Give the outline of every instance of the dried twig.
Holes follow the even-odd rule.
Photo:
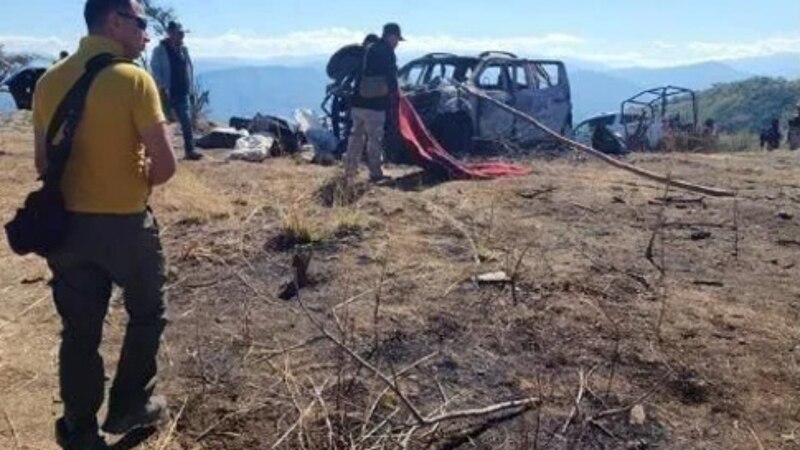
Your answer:
[[[567,420],[564,424],[561,429],[561,433],[562,435],[566,433],[570,425],[575,418],[578,414],[580,410],[580,403],[582,402],[585,391],[586,385],[586,378],[583,369],[580,369],[578,374],[579,376],[579,386],[574,405]]]
[[[441,414],[429,417],[423,416],[421,412],[402,391],[399,387],[396,380],[390,378],[343,343],[329,332],[311,313],[298,296],[298,302],[308,319],[330,340],[359,364],[374,374],[391,390],[395,393],[412,415],[418,426],[431,426],[441,422],[473,417],[484,416],[509,409],[528,407],[539,402],[539,399],[535,397],[496,404],[482,409],[464,410]]]
[[[748,428],[749,432],[755,441],[759,450],[765,450],[765,448],[761,440],[755,430],[751,425],[748,425]]]
[[[488,102],[538,128],[546,134],[571,147],[589,154],[613,166],[627,171],[639,176],[686,190],[716,197],[731,197],[735,195],[732,191],[703,186],[669,178],[659,174],[642,169],[618,160],[581,143],[564,137],[550,129],[533,117],[487,95],[468,85],[458,84],[457,87],[461,90]]]
[[[426,200],[425,205],[426,209],[443,218],[455,229],[461,233],[468,242],[472,250],[474,262],[479,266],[481,263],[481,257],[477,246],[474,240],[461,222],[438,206],[431,202]]]
[[[178,423],[182,417],[188,402],[188,396],[184,401],[180,409],[175,417],[172,422],[167,433],[161,438],[159,440],[158,450],[166,450],[171,442],[177,428]]]
[[[12,433],[14,441],[15,449],[21,448],[21,444],[16,428],[13,423],[9,415],[5,409],[3,411],[4,417]]]

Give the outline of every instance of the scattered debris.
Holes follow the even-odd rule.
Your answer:
[[[629,420],[630,425],[635,426],[643,426],[646,421],[646,416],[644,408],[642,404],[636,404],[631,410]]]
[[[548,186],[541,189],[531,190],[525,190],[517,191],[516,194],[518,196],[525,199],[534,199],[544,195],[549,194],[554,192],[558,189],[553,186]]]
[[[310,110],[304,109],[294,111],[294,119],[298,124],[300,132],[304,134],[306,139],[313,148],[315,157],[314,161],[326,161],[331,159],[335,159],[334,155],[336,154],[339,143],[335,135],[324,127],[321,122]]]
[[[278,117],[267,115],[263,115],[259,113],[253,118],[249,128],[250,134],[258,134],[274,136],[277,140],[278,147],[275,149],[277,153],[270,156],[279,156],[283,154],[290,154],[297,153],[300,149],[302,145],[301,138],[302,134],[299,132],[296,124],[291,124],[286,120]]]
[[[294,254],[292,261],[292,266],[294,270],[293,279],[284,284],[279,294],[279,298],[285,301],[290,300],[299,294],[299,290],[307,287],[310,283],[308,275],[308,271],[313,254],[312,249],[301,249]]]
[[[504,271],[498,271],[496,272],[487,273],[475,276],[474,279],[478,284],[507,284],[512,282],[512,278]]]
[[[250,135],[252,136],[242,137],[236,142],[235,148],[237,149],[227,155],[227,160],[239,160],[251,162],[262,162],[271,155],[276,144],[276,140],[274,137],[262,135]]]
[[[195,141],[196,147],[207,149],[233,149],[236,147],[237,141],[243,137],[249,136],[249,133],[245,130],[239,130],[232,128],[215,128]]]
[[[641,439],[637,439],[639,440],[630,441],[625,444],[625,449],[628,450],[645,450],[649,448],[650,448],[650,446],[647,442],[647,441]]]
[[[699,204],[705,206],[705,197],[694,197],[690,198],[675,196],[667,196],[663,197],[659,197],[653,200],[651,204],[661,205],[664,204]]]
[[[701,286],[720,287],[724,287],[725,285],[724,283],[720,281],[698,280],[694,280],[693,283],[695,285]]]
[[[691,240],[695,241],[699,241],[708,239],[712,237],[712,233],[710,231],[704,230],[693,230],[691,234]]]

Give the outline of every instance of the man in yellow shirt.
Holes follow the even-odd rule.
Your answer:
[[[102,337],[102,330],[113,283],[123,288],[129,321],[115,380],[111,388],[107,416],[102,429],[110,434],[124,434],[136,428],[151,426],[159,421],[165,409],[165,399],[153,395],[157,370],[156,359],[161,335],[166,323],[166,305],[164,295],[164,260],[156,221],[146,205],[152,187],[169,181],[176,169],[175,157],[167,136],[166,124],[155,83],[147,72],[135,64],[114,64],[99,73],[90,89],[61,184],[67,210],[70,214],[68,235],[62,248],[48,258],[53,277],[54,300],[63,324],[59,374],[64,413],[56,424],[56,439],[63,448],[78,450],[106,449],[96,417],[104,398],[104,368],[98,350]],[[143,7],[138,0],[87,0],[84,13],[89,32],[76,53],[53,66],[38,83],[34,98],[34,118],[36,166],[41,175],[47,168],[46,131],[61,101],[84,72],[86,63],[95,56],[106,53],[133,60],[137,59],[149,40]]]

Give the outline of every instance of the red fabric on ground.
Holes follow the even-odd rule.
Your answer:
[[[461,162],[446,151],[431,134],[409,100],[401,94],[399,100],[399,119],[398,130],[414,160],[424,169],[445,174],[451,178],[460,179],[484,179],[508,176],[523,176],[530,173],[529,168],[503,163],[490,163],[468,164]]]

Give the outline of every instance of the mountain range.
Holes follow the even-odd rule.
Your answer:
[[[251,116],[258,112],[289,117],[296,108],[308,108],[319,112],[328,80],[324,70],[326,61],[320,58],[289,59],[266,61],[225,58],[207,58],[194,61],[200,86],[210,91],[209,115],[217,121],[226,122],[232,116]],[[697,90],[706,90],[718,84],[744,80],[756,76],[793,79],[800,79],[800,53],[781,53],[768,56],[721,61],[711,61],[688,65],[658,68],[635,67],[616,69],[598,63],[566,59],[573,97],[574,115],[576,123],[584,118],[601,112],[616,111],[624,100],[645,89],[670,84]],[[7,94],[0,94],[0,112],[14,108]]]
[[[783,53],[769,56],[725,61],[712,61],[674,67],[654,68],[637,67],[613,69],[594,63],[577,60],[567,60],[573,96],[575,121],[597,113],[617,110],[622,101],[645,89],[669,84],[702,91],[718,84],[743,80],[756,76],[795,79],[800,78],[800,53]],[[297,108],[308,108],[318,111],[328,81],[324,71],[325,62],[318,60],[265,62],[230,60],[198,60],[197,67],[200,83],[211,92],[210,116],[225,121],[232,115],[252,115],[257,112],[288,116]]]

